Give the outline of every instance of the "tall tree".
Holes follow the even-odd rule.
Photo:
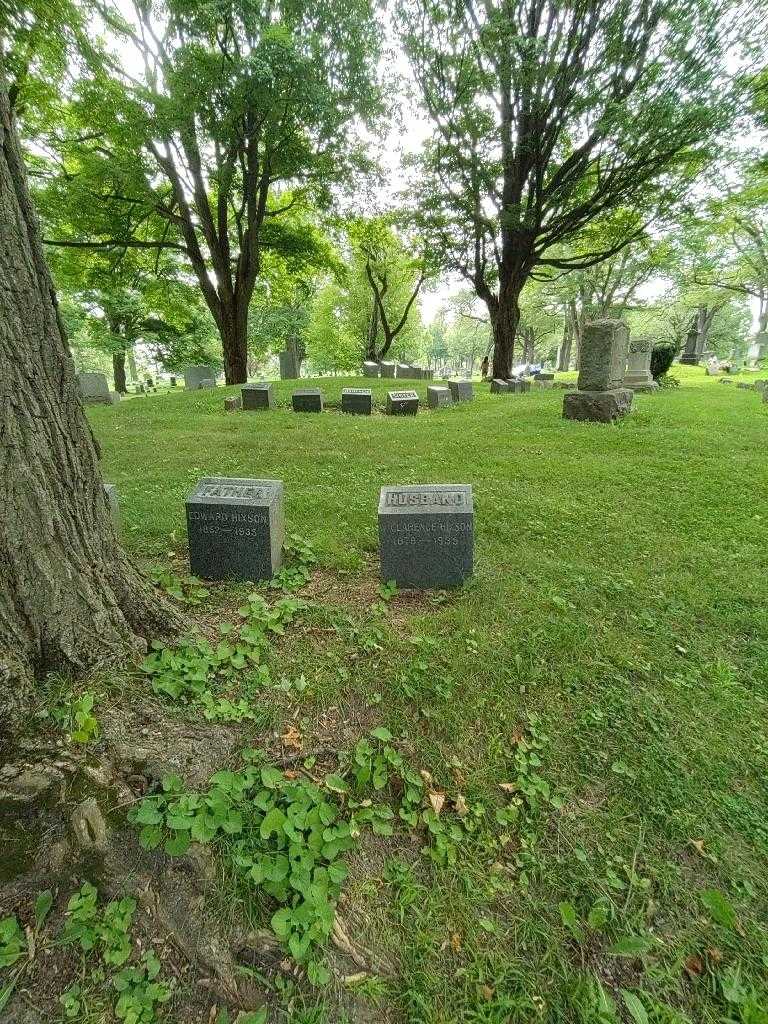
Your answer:
[[[6,80],[2,68],[2,49],[0,44],[0,274],[0,502],[3,512],[0,522],[0,722],[5,726],[27,697],[36,674],[52,670],[79,670],[137,647],[138,637],[166,632],[173,615],[121,549],[114,528],[98,462],[98,450],[86,420],[52,283],[43,255],[37,219],[32,208]]]
[[[585,226],[618,208],[663,209],[706,155],[717,132],[729,123],[734,97],[725,66],[734,33],[748,33],[747,17],[735,0],[526,0],[399,0],[401,34],[423,102],[435,129],[422,161],[424,216],[455,270],[464,275],[487,306],[494,331],[494,375],[508,376],[512,362],[522,288],[536,267],[586,268],[612,255],[643,229],[640,218],[629,218],[624,235],[608,248],[572,256],[551,251],[577,239]]]
[[[182,0],[130,0],[130,14],[122,18],[111,0],[100,0],[98,6],[111,31],[122,41],[123,51],[139,55],[142,71],[134,75],[115,53],[108,74],[102,71],[79,83],[69,110],[82,130],[52,145],[64,164],[66,190],[80,194],[79,206],[106,204],[110,214],[72,225],[77,237],[50,240],[75,246],[171,248],[185,256],[221,336],[227,383],[246,380],[249,309],[265,250],[282,248],[281,218],[308,194],[320,205],[330,203],[333,186],[348,180],[354,169],[366,163],[354,134],[357,123],[370,123],[380,109],[375,74],[378,47],[369,0],[331,0],[318,6],[292,0],[242,0],[197,4]]]

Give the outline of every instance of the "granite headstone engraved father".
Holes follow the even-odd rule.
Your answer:
[[[252,581],[271,578],[280,566],[284,530],[282,481],[238,478],[202,478],[186,502],[191,572],[203,579],[231,579]]]

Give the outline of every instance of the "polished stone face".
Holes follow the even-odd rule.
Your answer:
[[[264,409],[270,409],[274,408],[274,389],[272,384],[266,383],[252,383],[243,385],[242,390],[242,409],[249,411],[254,411]]]
[[[387,486],[381,489],[378,509],[381,573],[384,580],[395,580],[398,586],[424,589],[457,586],[473,572],[473,529],[474,519],[472,487],[464,484],[430,485]]]
[[[416,415],[418,411],[419,399],[417,392],[413,391],[391,391],[387,393],[386,410],[386,415]]]
[[[82,399],[85,404],[92,403],[113,404],[106,376],[99,372],[81,372],[76,375]]]
[[[292,392],[292,406],[294,411],[299,412],[314,412],[318,413],[323,411],[323,399],[320,389],[314,388],[306,388]]]
[[[229,579],[253,581],[270,578],[280,566],[284,531],[282,481],[238,478],[202,478],[186,502],[186,508],[191,570],[193,574],[208,580]]]
[[[373,403],[372,391],[370,389],[358,388],[346,388],[342,389],[341,402],[341,407],[342,413],[356,414],[361,415],[371,415]]]
[[[427,386],[427,404],[429,408],[438,408],[444,406],[449,406],[453,404],[453,401],[449,387],[437,386]]]

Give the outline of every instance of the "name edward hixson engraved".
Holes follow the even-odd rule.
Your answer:
[[[208,510],[204,507],[189,509],[189,519],[212,525],[203,527],[203,532],[235,532],[240,536],[252,536],[252,532],[242,528],[247,525],[266,526],[269,522],[268,514],[261,510],[250,510],[240,511],[236,505],[225,509],[220,508],[216,511]],[[243,485],[207,485],[199,490],[197,496],[205,498],[226,497],[257,499],[267,497],[267,488]],[[215,523],[217,530],[212,529]]]

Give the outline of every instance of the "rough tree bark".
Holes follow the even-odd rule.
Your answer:
[[[6,85],[0,70],[0,371],[0,687],[0,747],[32,689],[35,675],[52,670],[77,671],[115,659],[142,645],[138,637],[165,634],[178,623],[173,611],[131,563],[118,543],[104,490],[96,448],[76,386],[73,363],[58,310],[52,282],[44,260],[37,220],[30,200],[20,148],[12,120]]]
[[[557,369],[558,372],[564,372],[568,370],[570,365],[573,337],[572,323],[566,314],[564,325],[563,338],[558,352]]]

